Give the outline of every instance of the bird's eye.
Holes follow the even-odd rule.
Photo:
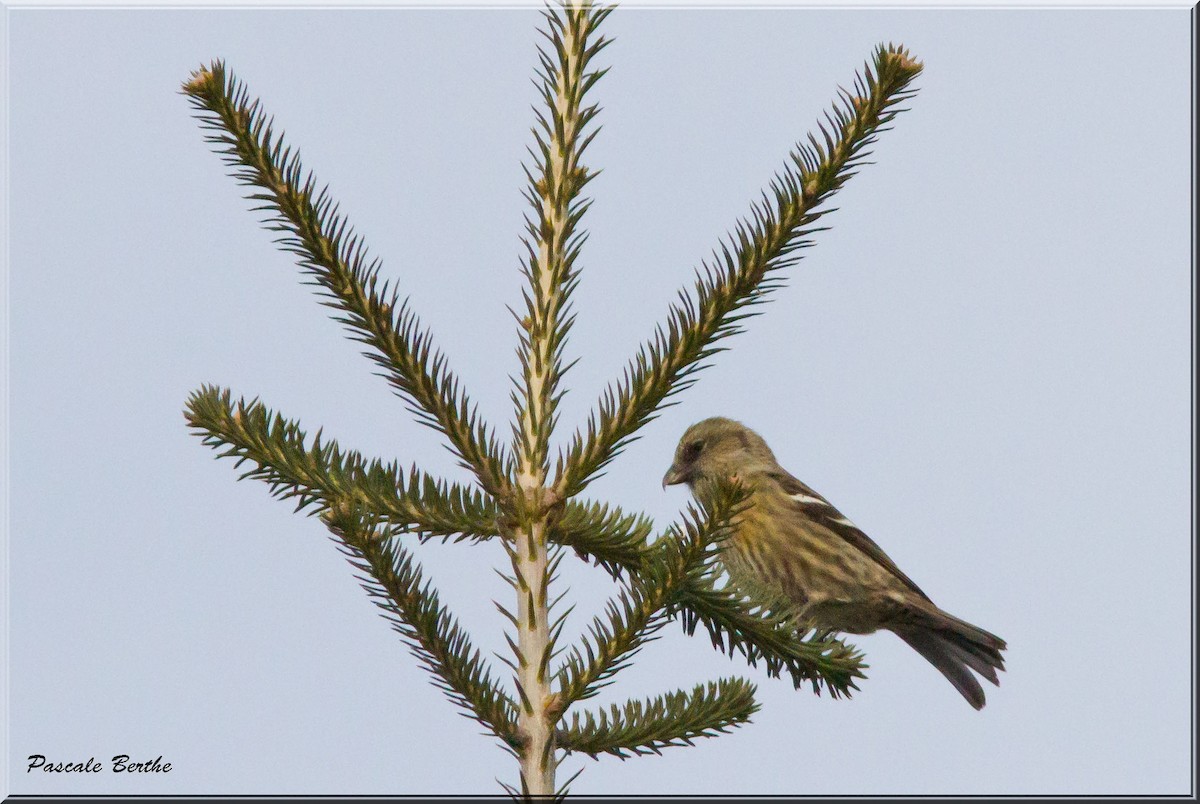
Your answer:
[[[685,448],[685,457],[688,462],[693,461],[698,457],[704,446],[704,441],[699,440],[689,443]]]

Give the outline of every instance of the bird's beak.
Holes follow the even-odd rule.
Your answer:
[[[674,464],[663,477],[662,486],[664,490],[669,485],[673,485],[685,482],[689,479],[686,470]]]

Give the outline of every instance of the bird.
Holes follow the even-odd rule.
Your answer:
[[[763,437],[739,421],[715,416],[691,425],[681,438],[662,486],[686,483],[699,503],[712,502],[721,483],[737,482],[749,491],[746,507],[734,520],[732,534],[721,544],[720,559],[731,581],[758,603],[786,605],[804,630],[866,634],[882,630],[892,631],[943,674],[976,711],[985,707],[985,693],[972,671],[998,687],[997,670],[1003,670],[1006,641],[939,608],[878,545],[822,496],[781,467]]]

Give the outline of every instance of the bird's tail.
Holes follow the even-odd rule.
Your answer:
[[[941,672],[977,711],[985,705],[984,691],[971,669],[998,687],[997,670],[1004,670],[1004,661],[1001,653],[1006,647],[1005,641],[987,631],[957,618],[930,604],[913,610],[910,621],[893,629],[896,634]]]

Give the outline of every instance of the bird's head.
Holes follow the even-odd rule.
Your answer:
[[[729,480],[739,475],[744,480],[757,471],[769,471],[777,465],[773,453],[761,436],[739,422],[721,417],[712,417],[690,426],[681,439],[675,453],[674,462],[663,478],[663,486],[685,483],[694,491],[698,482],[709,480]]]

